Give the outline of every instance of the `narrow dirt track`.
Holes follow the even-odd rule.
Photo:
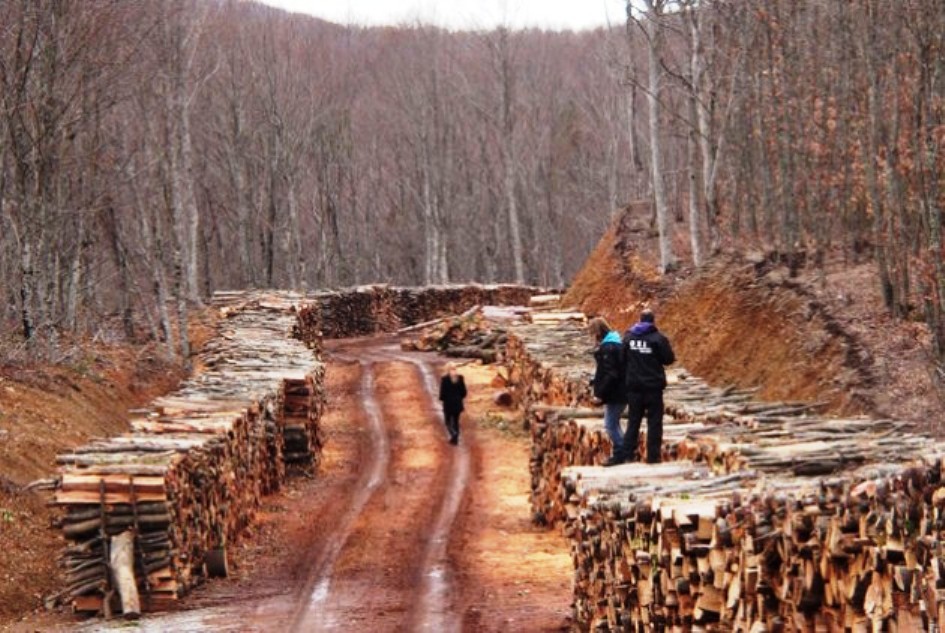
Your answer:
[[[327,345],[329,408],[324,422],[328,436],[322,464],[315,478],[293,480],[286,491],[265,501],[252,535],[236,548],[233,579],[212,582],[184,600],[179,611],[144,617],[136,629],[143,631],[525,631],[561,631],[567,610],[569,566],[566,546],[557,535],[534,529],[527,521],[527,446],[523,438],[476,428],[475,420],[485,416],[490,399],[487,389],[492,370],[467,368],[471,409],[464,418],[460,446],[449,446],[438,403],[439,359],[433,355],[402,352],[390,338],[331,341]],[[128,630],[128,623],[93,621],[84,626],[40,618],[13,630]]]
[[[356,523],[375,490],[386,480],[390,454],[390,447],[381,412],[376,401],[374,368],[372,364],[363,363],[361,385],[359,394],[364,413],[367,419],[371,446],[364,469],[349,507],[343,515],[337,527],[325,541],[318,559],[312,563],[310,578],[302,587],[290,628],[296,631],[313,630],[327,630],[338,625],[337,614],[329,601],[332,577],[336,562],[347,542]]]
[[[468,482],[469,458],[466,445],[445,450],[442,420],[435,406],[436,374],[425,359],[398,351],[394,346],[356,342],[336,344],[329,352],[338,359],[356,359],[363,367],[361,402],[371,430],[370,464],[361,465],[370,475],[360,487],[341,524],[330,538],[330,547],[318,565],[314,566],[309,599],[302,598],[291,628],[295,631],[344,629],[357,624],[381,630],[455,630],[460,617],[450,609],[449,588],[452,576],[447,563],[448,536]]]

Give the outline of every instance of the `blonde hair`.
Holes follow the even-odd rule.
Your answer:
[[[611,329],[609,323],[602,317],[595,317],[588,323],[587,328],[588,332],[599,342],[604,338]]]

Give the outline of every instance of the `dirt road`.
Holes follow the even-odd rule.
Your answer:
[[[356,492],[340,522],[333,531],[298,603],[291,627],[295,631],[344,629],[358,624],[392,630],[405,626],[411,630],[454,631],[459,620],[453,609],[450,588],[451,576],[446,559],[446,544],[468,480],[469,449],[465,443],[455,447],[444,445],[445,433],[436,405],[437,378],[427,360],[399,352],[396,347],[354,342],[332,349],[335,359],[359,362],[362,375],[359,396],[349,409],[359,407],[369,430],[368,454]]]
[[[528,453],[526,440],[509,412],[491,411],[490,369],[472,366],[461,368],[471,391],[459,446],[449,446],[436,397],[440,372],[436,355],[404,353],[389,339],[362,339],[327,343],[329,411],[324,421],[327,439],[323,462],[315,479],[295,480],[285,492],[268,500],[250,537],[234,553],[235,577],[208,584],[183,601],[179,612],[146,616],[139,630],[278,631],[550,631],[566,629],[571,575],[567,547],[561,536],[532,528],[527,519]],[[60,618],[58,622],[23,622],[23,630],[78,628]],[[79,629],[102,630],[103,623],[96,620]]]

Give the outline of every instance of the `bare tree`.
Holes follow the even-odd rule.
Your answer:
[[[673,250],[673,244],[669,213],[667,206],[664,179],[663,156],[661,133],[661,95],[663,79],[663,50],[665,13],[669,0],[645,0],[646,10],[641,17],[637,17],[631,1],[626,2],[628,24],[635,24],[644,35],[647,42],[648,62],[648,79],[647,90],[652,188],[659,235],[660,259],[660,270],[664,273],[672,271],[678,265]]]
[[[487,40],[492,56],[492,68],[499,87],[498,100],[503,172],[503,188],[508,222],[509,238],[514,275],[513,279],[517,283],[525,283],[525,264],[516,188],[517,182],[517,124],[518,120],[516,102],[517,94],[516,51],[509,29],[501,26]]]

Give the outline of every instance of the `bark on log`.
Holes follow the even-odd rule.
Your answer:
[[[134,570],[134,533],[128,530],[111,539],[110,554],[110,569],[121,599],[122,614],[127,618],[138,618],[141,612],[140,600]]]

